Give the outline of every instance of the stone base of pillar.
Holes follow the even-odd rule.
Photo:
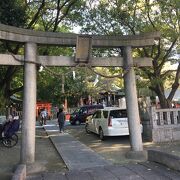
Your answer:
[[[19,164],[16,169],[13,175],[12,180],[25,180],[26,178],[26,165],[24,164]]]
[[[144,151],[131,151],[127,152],[126,157],[129,159],[137,160],[138,162],[138,160],[142,161],[146,161],[148,158],[147,159],[148,155],[147,157],[147,151],[143,150]]]
[[[29,174],[33,174],[42,172],[48,170],[46,168],[46,164],[48,164],[44,161],[45,162],[41,161],[43,162],[39,162],[35,161],[37,162],[27,164],[26,167],[28,175]]]

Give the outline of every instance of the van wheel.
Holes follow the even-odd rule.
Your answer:
[[[103,131],[101,127],[99,130],[99,137],[102,141],[105,140],[104,132]]]
[[[81,124],[79,120],[76,120],[75,123],[75,125],[80,125]]]
[[[90,133],[89,126],[87,123],[85,126],[86,133],[89,134]]]

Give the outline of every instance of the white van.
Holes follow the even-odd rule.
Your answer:
[[[113,107],[106,107],[105,109],[101,109],[96,111],[92,116],[88,117],[86,122],[85,129],[87,133],[93,132],[94,133],[98,134],[101,140],[105,140],[103,139],[107,136],[120,136],[129,135],[129,131],[127,114],[127,110]],[[141,126],[141,131],[142,129],[142,124]]]

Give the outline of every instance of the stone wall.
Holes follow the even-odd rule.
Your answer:
[[[149,140],[155,142],[163,142],[180,140],[180,108],[162,109],[156,109],[156,107],[152,107],[150,101],[150,99],[149,98],[141,99],[143,98],[139,99],[139,105],[141,121],[143,126],[143,139]]]
[[[160,142],[175,141],[180,140],[180,108],[162,109],[157,109],[154,107],[152,107],[150,111],[150,119],[152,126],[152,140],[155,142]]]

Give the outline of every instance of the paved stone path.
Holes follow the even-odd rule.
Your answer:
[[[83,144],[78,141],[74,141],[72,137],[71,136],[67,134],[68,135],[62,135],[64,136],[62,139],[58,137],[52,137],[52,140],[55,145],[56,148],[61,155],[63,159],[69,170],[77,170],[77,169],[81,170],[86,168],[98,166],[102,166],[110,164],[109,162],[102,158],[102,156],[98,155],[99,154],[93,152],[90,148],[87,147]]]

